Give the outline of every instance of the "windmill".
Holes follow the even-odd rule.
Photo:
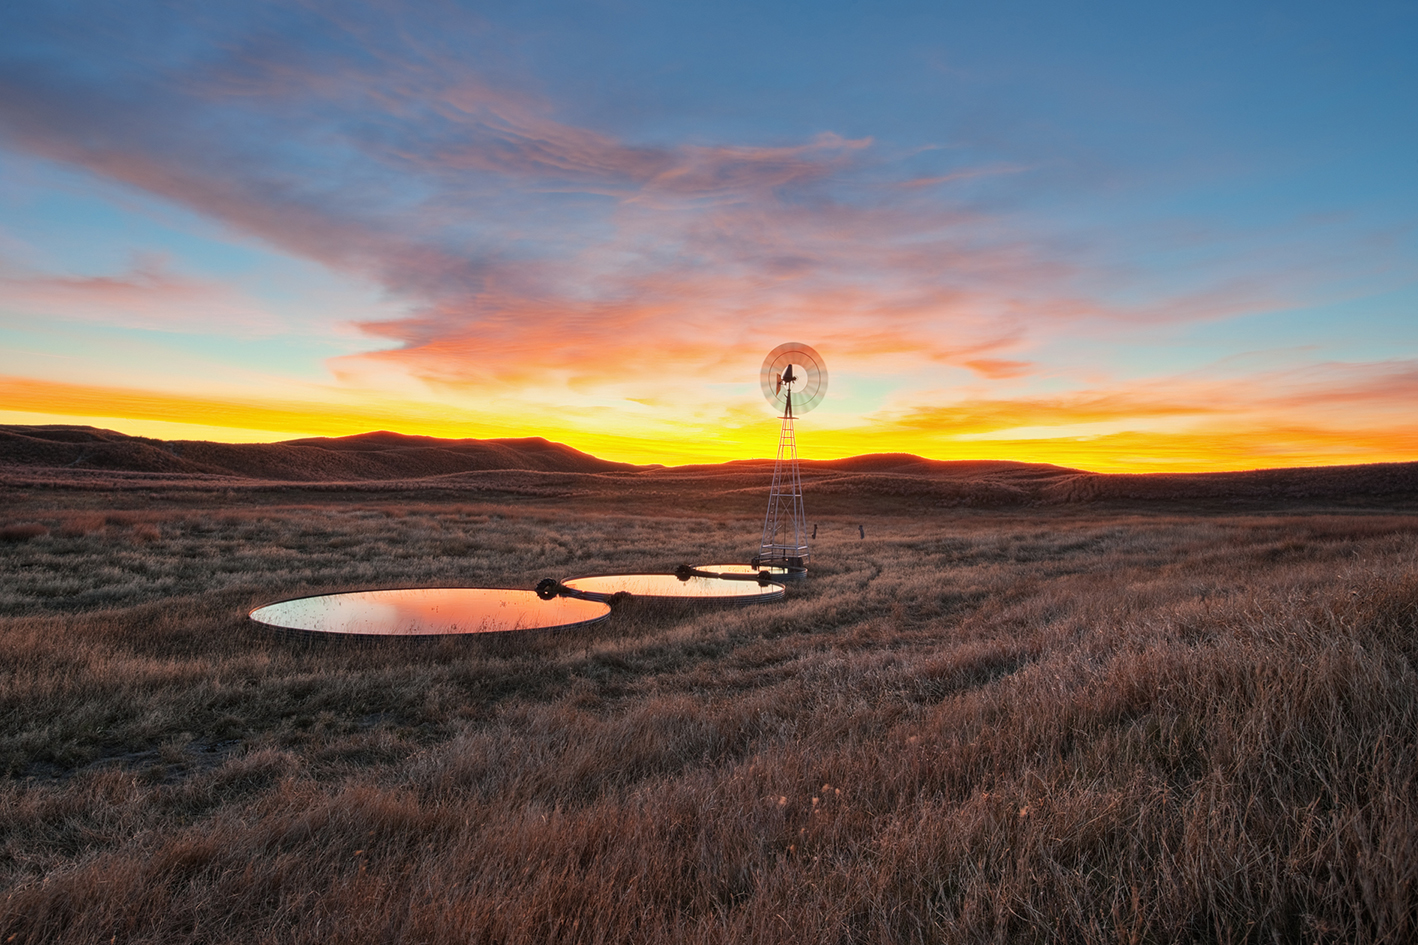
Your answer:
[[[804,512],[801,481],[795,440],[794,419],[816,407],[824,397],[829,376],[822,357],[810,346],[800,343],[785,343],[770,351],[760,371],[761,388],[766,399],[777,410],[781,410],[781,429],[768,505],[758,554],[752,560],[753,567],[784,568],[804,574],[809,558],[808,527]]]

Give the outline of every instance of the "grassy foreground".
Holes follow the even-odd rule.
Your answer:
[[[12,520],[27,527],[0,546],[0,942],[881,942],[1414,941],[1418,919],[1418,517],[1380,514],[943,513],[886,519],[822,521],[812,578],[779,605],[681,612],[633,606],[590,630],[496,636],[437,646],[305,647],[274,641],[244,622],[250,606],[305,591],[455,582],[530,587],[541,577],[743,560],[756,537],[758,521],[331,498],[318,506],[250,503],[219,512],[148,502],[138,511],[115,510],[122,497],[57,494]]]

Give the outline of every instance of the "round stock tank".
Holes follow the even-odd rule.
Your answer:
[[[251,620],[287,631],[367,638],[386,637],[438,637],[584,626],[606,618],[611,608],[601,601],[572,598],[541,599],[534,591],[492,588],[415,588],[411,589],[369,590],[311,596],[276,602],[251,610]]]

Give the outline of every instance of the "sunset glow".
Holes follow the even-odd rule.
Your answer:
[[[784,5],[544,5],[534,8],[385,4],[75,5],[18,4],[0,12],[0,423],[85,423],[148,436],[248,441],[389,431],[450,437],[547,437],[612,460],[674,464],[771,456],[778,430],[756,384],[762,356],[785,340],[819,349],[833,372],[827,400],[800,425],[805,459],[903,451],[939,459],[1010,459],[1108,471],[1187,471],[1418,460],[1418,15],[1410,4],[1364,4],[1362,11],[1217,3],[1145,15],[1132,4],[1102,5],[1085,16],[1030,2],[974,12],[905,4],[805,10]]]

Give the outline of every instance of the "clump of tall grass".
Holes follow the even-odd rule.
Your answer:
[[[132,526],[129,534],[135,543],[150,543],[161,539],[161,530],[153,523],[141,522]]]

